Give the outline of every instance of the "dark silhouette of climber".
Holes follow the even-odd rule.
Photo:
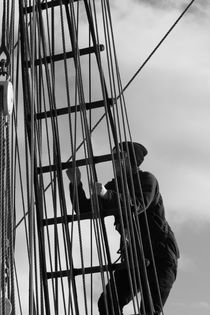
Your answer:
[[[145,261],[147,277],[151,294],[152,302],[152,308],[155,315],[160,314],[169,294],[176,277],[177,271],[177,263],[179,256],[179,251],[175,237],[165,217],[165,212],[162,197],[159,191],[159,187],[158,182],[154,175],[148,172],[140,170],[139,167],[147,154],[146,148],[141,144],[134,142],[123,142],[119,144],[118,155],[121,154],[121,159],[115,159],[114,166],[115,172],[117,179],[113,179],[105,185],[96,182],[96,193],[98,194],[103,210],[110,209],[116,209],[115,225],[117,230],[122,234],[122,224],[126,228],[126,223],[121,222],[118,215],[119,203],[123,198],[122,188],[123,182],[119,178],[123,176],[122,169],[126,170],[126,180],[130,191],[133,186],[133,192],[130,192],[131,204],[135,204],[138,221],[140,227],[143,250]],[[110,280],[106,287],[106,293],[102,293],[98,302],[98,306],[100,315],[115,315],[122,314],[123,307],[129,303],[133,297],[128,269],[128,266],[125,261],[125,247],[121,240],[121,245],[122,259],[124,262],[120,268],[115,271],[114,276],[118,299],[118,308],[113,304],[111,295],[112,285]],[[70,195],[73,203],[73,191],[76,186],[78,195],[80,212],[87,212],[91,211],[90,199],[86,198],[86,196],[82,186],[80,169],[67,169],[67,175],[70,181]],[[142,286],[142,297],[141,310],[142,314],[151,314],[151,300],[144,292],[144,280]],[[137,279],[137,290],[140,291],[140,284]],[[116,155],[117,151],[115,147],[112,153]],[[125,207],[122,201],[122,211],[125,211]],[[150,232],[148,234],[148,227]]]

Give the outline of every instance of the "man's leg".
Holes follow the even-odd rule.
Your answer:
[[[123,314],[122,311],[124,306],[128,304],[132,298],[131,294],[129,277],[127,269],[120,269],[115,271],[114,275],[118,301],[117,305],[114,304],[113,298],[110,292],[113,292],[111,286],[110,282],[109,281],[106,287],[106,294],[103,292],[100,297],[98,303],[99,314],[102,315],[114,315]]]
[[[154,271],[152,266],[148,267],[148,277],[150,288],[150,289],[155,310],[157,315],[161,314],[162,309],[169,295],[171,289],[176,278],[177,270],[177,257],[173,256],[168,252],[167,251],[161,260],[156,262],[156,267],[159,285],[159,293],[158,290],[157,284],[155,280]],[[147,301],[145,301],[146,308],[147,310]],[[161,300],[160,302],[160,298],[161,296]]]

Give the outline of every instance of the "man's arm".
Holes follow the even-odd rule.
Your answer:
[[[77,213],[79,210],[81,214],[82,213],[90,212],[91,210],[91,204],[90,199],[86,197],[85,191],[83,190],[83,186],[81,180],[81,174],[79,168],[75,168],[74,170],[73,168],[67,170],[66,173],[70,181],[69,188],[70,192],[70,196],[74,211]]]
[[[159,191],[157,179],[156,180],[155,176],[148,172],[143,172],[139,182],[137,176],[134,181],[136,202],[138,210],[138,213],[145,211],[154,203],[155,203],[157,198],[159,194]]]

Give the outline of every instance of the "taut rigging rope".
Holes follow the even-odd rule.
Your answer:
[[[169,29],[163,37],[155,47],[149,55],[141,65],[135,73],[124,87],[121,92],[121,93],[125,92],[125,91],[128,87],[133,81],[144,67],[152,57],[165,40],[175,27],[178,23],[183,17],[190,8],[195,1],[196,0],[191,0],[189,4],[187,6],[182,12]]]
[[[0,187],[1,202],[0,247],[0,268],[1,272],[0,295],[0,314],[10,315],[12,309],[13,314],[15,315],[15,299],[14,276],[14,254],[15,232],[14,228],[15,222],[14,203],[13,196],[14,198],[13,182],[14,174],[11,173],[13,161],[13,156],[11,156],[11,151],[13,154],[13,148],[12,135],[10,135],[11,123],[10,115],[12,111],[12,84],[9,80],[13,73],[14,67],[14,57],[12,53],[12,48],[14,33],[14,3],[5,0],[3,1],[2,20],[2,33],[0,51],[0,76],[4,76],[7,78],[0,81],[1,88],[0,121],[1,126],[0,139],[1,144],[0,147],[1,160],[0,165]],[[11,12],[10,9],[10,3],[11,5]]]
[[[102,118],[92,127],[94,113],[89,114],[91,119],[88,122],[85,104],[87,99],[92,100],[91,88],[94,88],[92,70],[89,68],[89,93],[87,93],[84,81],[86,77],[83,73],[80,52],[79,31],[80,3],[76,3],[77,9],[76,15],[72,0],[67,2],[60,1],[59,6],[60,11],[62,48],[64,53],[64,60],[61,66],[57,66],[52,57],[49,66],[47,62],[47,54],[54,55],[57,48],[55,37],[55,18],[54,7],[50,18],[48,7],[46,11],[47,23],[43,22],[43,15],[39,0],[33,18],[39,22],[37,26],[40,41],[34,40],[33,44],[37,45],[34,51],[40,61],[44,59],[44,66],[41,61],[36,70],[34,55],[28,52],[25,61],[30,61],[32,70],[25,64],[25,71],[28,71],[29,84],[33,81],[32,121],[36,112],[52,110],[59,108],[61,101],[71,108],[72,98],[77,105],[78,100],[82,104],[80,113],[76,111],[75,116],[69,110],[67,130],[71,131],[64,148],[60,129],[61,125],[58,116],[51,117],[49,125],[46,116],[43,125],[41,121],[35,123],[34,130],[35,135],[33,145],[36,145],[35,153],[40,169],[47,160],[50,165],[52,160],[56,167],[55,171],[50,171],[49,176],[41,172],[37,179],[41,208],[37,202],[37,212],[41,212],[42,219],[47,219],[53,216],[56,223],[52,231],[49,223],[41,227],[42,241],[45,246],[46,264],[46,273],[40,275],[45,277],[45,283],[40,285],[40,293],[37,282],[35,300],[37,304],[37,310],[44,314],[43,287],[49,287],[52,292],[53,306],[49,305],[49,310],[54,307],[56,315],[63,304],[62,314],[79,314],[80,305],[77,300],[76,282],[72,285],[74,274],[73,264],[71,262],[75,248],[75,230],[74,217],[69,223],[68,218],[69,212],[67,208],[61,162],[63,158],[63,151],[68,148],[75,169],[78,148],[84,144],[84,155],[88,162],[85,168],[90,196],[91,205],[94,211],[90,224],[91,252],[90,261],[93,266],[93,238],[96,238],[97,256],[100,266],[103,290],[105,291],[105,281],[108,276],[107,267],[107,258],[103,233],[103,227],[97,216],[100,209],[96,196],[92,192],[92,183],[97,181],[92,144],[92,132],[106,116],[107,141],[110,150],[117,140],[130,140],[131,136],[123,93],[149,60],[178,22],[174,25],[150,55],[127,85],[123,89],[116,58],[109,6],[109,1],[101,1],[104,32],[107,53],[106,58],[110,86],[105,85],[104,75],[99,49],[99,38],[97,26],[97,10],[96,6],[99,1],[84,1],[86,12],[89,11],[90,33],[96,49],[96,62],[99,69],[99,77],[103,87],[100,91],[106,101],[109,93],[117,104],[118,100],[121,106],[114,106],[112,112],[116,133],[112,129],[112,125],[109,120],[110,110],[106,104]],[[75,190],[75,204],[78,211],[77,218],[78,238],[82,276],[82,287],[85,314],[88,314],[89,310],[88,306],[87,283],[85,276],[85,251],[84,244],[85,238],[82,232],[81,211],[79,206],[78,195]],[[125,218],[129,237],[133,241],[135,237],[134,232],[139,234],[141,244],[141,232],[137,222],[133,221],[133,215],[129,202],[130,195],[126,185],[127,180],[124,168],[122,171],[123,206],[129,210]],[[133,249],[127,250],[126,255],[131,257],[130,265],[133,270],[137,262],[138,254],[137,248],[138,244],[134,244]],[[31,35],[35,30],[30,22],[31,30],[27,31],[29,17],[25,16],[25,35],[27,39],[24,45],[29,48],[28,43]],[[34,255],[34,262],[36,270],[39,259],[37,250],[36,237],[32,232]],[[74,52],[74,69],[70,68],[71,65],[67,58],[66,53],[70,46]],[[63,269],[68,269],[67,282],[61,277],[53,278],[53,273],[61,273]],[[66,100],[55,96],[58,88],[66,91]],[[71,30],[64,26],[65,20],[63,9],[65,3],[66,20],[70,19],[71,25]],[[64,216],[61,230],[56,220],[59,215]],[[138,299],[134,305],[135,314],[140,311],[140,304]],[[93,311],[93,287],[91,282],[91,315]],[[133,298],[137,291],[135,280],[132,284],[132,292]],[[123,222],[121,198],[118,198],[121,220]],[[77,146],[79,132],[81,132],[82,142]],[[74,71],[76,79],[72,82],[70,76]],[[125,228],[123,227],[123,239],[126,240]],[[56,79],[57,72],[61,79],[61,83]],[[64,70],[64,75],[58,72],[58,68]],[[136,279],[140,278],[139,272],[135,272]],[[46,181],[50,179],[50,184],[45,188]],[[52,288],[47,277],[51,277]],[[51,184],[51,192],[46,190]],[[130,193],[134,195],[133,186]],[[102,263],[106,264],[105,272]],[[69,296],[65,296],[68,288]],[[45,123],[45,132],[42,128]],[[119,186],[117,195],[120,195]],[[89,47],[91,42],[89,34]],[[21,221],[16,225],[17,229]],[[145,268],[143,260],[143,270]]]
[[[135,73],[131,78],[126,84],[123,88],[121,85],[120,92],[117,97],[118,100],[122,96],[124,100],[123,92],[124,93],[133,81],[137,76],[150,60],[154,54],[161,45],[165,40],[177,24],[195,1],[196,0],[192,0],[189,4],[177,19],[171,27],[163,37],[160,41],[155,47],[149,55],[144,61]],[[101,122],[106,116],[106,113],[104,113],[100,118],[96,124],[92,127],[91,132],[92,133],[98,126]],[[82,146],[84,143],[85,139],[81,141],[81,142],[78,146],[78,147],[73,150],[73,152],[77,152]],[[24,219],[24,217],[16,224],[16,228],[21,224]],[[52,184],[52,180],[45,188],[46,191],[50,186]],[[66,162],[69,162],[72,158],[73,160],[74,155],[71,155]],[[28,213],[27,211],[26,214],[23,216],[27,215]],[[18,42],[17,42],[15,46],[16,46]]]

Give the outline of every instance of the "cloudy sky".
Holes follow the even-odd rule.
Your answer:
[[[210,5],[208,0],[197,0],[136,78],[126,90],[125,95],[129,119],[133,140],[141,142],[148,148],[149,154],[147,159],[144,163],[143,168],[155,174],[159,181],[166,208],[167,217],[177,237],[181,252],[181,256],[177,280],[165,307],[164,314],[177,315],[207,315],[210,311],[209,274],[210,256],[209,246],[210,208],[209,190],[210,186],[210,168],[209,164],[210,150],[209,140],[210,130],[209,118],[210,114],[209,104],[210,96],[210,43],[209,39],[210,19]],[[111,5],[116,47],[122,80],[124,87],[168,30],[190,1],[184,0],[111,0]],[[28,274],[22,274],[23,283],[27,278]]]
[[[208,247],[210,222],[210,202],[209,198],[210,178],[210,168],[209,164],[210,150],[209,140],[210,128],[209,120],[210,110],[209,106],[210,94],[210,43],[209,38],[210,16],[210,6],[207,0],[197,0],[193,5],[134,81],[128,88],[125,93],[133,139],[143,142],[147,146],[150,153],[142,168],[150,170],[157,176],[165,202],[168,220],[175,231],[181,250],[181,256],[178,277],[165,308],[165,314],[198,315],[208,315],[210,310],[210,297],[208,285],[210,278],[209,268],[210,254]],[[122,79],[125,85],[178,17],[190,1],[181,0],[177,1],[162,1],[116,0],[113,2],[113,20],[115,28],[115,36]]]

